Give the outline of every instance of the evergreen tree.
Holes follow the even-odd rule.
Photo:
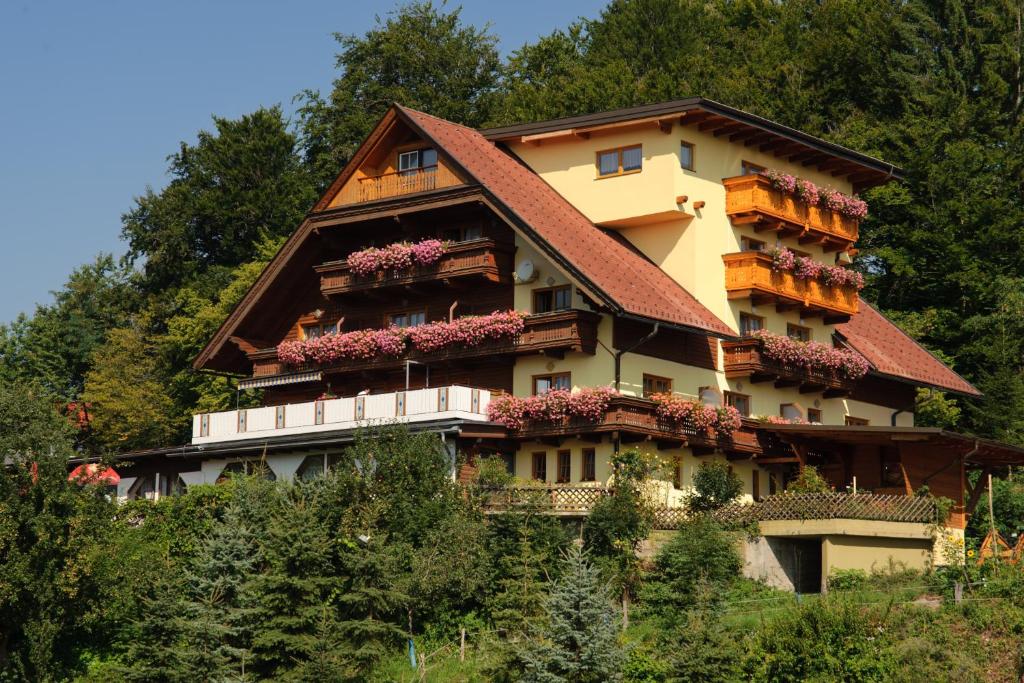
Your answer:
[[[619,625],[606,587],[580,547],[572,545],[563,561],[562,576],[553,584],[545,606],[547,624],[532,631],[533,638],[515,651],[515,665],[523,672],[520,680],[566,683],[595,683],[620,680],[625,653],[618,640]]]
[[[525,634],[543,615],[543,599],[545,583],[543,579],[543,557],[534,549],[527,528],[524,524],[519,531],[519,539],[515,552],[501,557],[496,579],[497,591],[490,599],[489,604],[491,619],[496,629],[505,630],[509,635],[518,636]]]
[[[305,650],[307,654],[288,675],[286,679],[303,682],[312,681],[319,683],[341,683],[347,681],[361,680],[358,669],[348,657],[348,649],[340,634],[337,621],[332,614],[332,608],[324,605],[314,633],[306,637]]]
[[[185,683],[191,680],[182,658],[184,639],[182,616],[182,587],[180,579],[180,568],[168,559],[163,558],[164,570],[156,574],[156,579],[145,594],[138,597],[138,610],[135,617],[125,628],[118,641],[126,645],[122,657],[124,663],[119,672],[126,681],[144,683]]]
[[[335,554],[331,537],[309,504],[293,491],[289,499],[275,510],[268,523],[261,546],[266,568],[254,581],[253,588],[256,604],[253,616],[254,634],[253,640],[254,668],[262,677],[279,678],[308,657],[309,636],[316,632],[323,606],[340,587],[335,568]]]
[[[248,671],[252,666],[251,643],[252,639],[251,620],[253,609],[252,582],[259,565],[259,554],[254,535],[242,518],[241,511],[233,504],[226,511],[223,519],[214,528],[186,576],[188,598],[184,606],[182,629],[187,636],[179,657],[192,680],[249,680]]]
[[[400,544],[389,544],[372,537],[365,541],[349,542],[349,550],[342,559],[346,578],[345,585],[335,596],[340,618],[336,629],[345,647],[346,655],[357,671],[366,676],[374,665],[400,641],[405,632],[395,622],[406,610],[410,599],[396,588],[397,579],[401,572],[401,560],[409,551]]]

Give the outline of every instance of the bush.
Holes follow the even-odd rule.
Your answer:
[[[719,602],[725,588],[738,578],[742,563],[733,535],[725,531],[709,517],[701,516],[685,522],[673,538],[656,556],[654,568],[641,592],[641,597],[646,609],[663,618],[673,621],[679,620],[683,612],[696,604],[702,583],[708,587],[708,601],[712,604]]]
[[[693,484],[694,490],[686,504],[691,512],[702,513],[718,509],[736,500],[742,492],[743,486],[739,478],[724,461],[701,462],[693,476]]]
[[[815,467],[806,464],[802,469],[797,478],[792,481],[786,488],[786,492],[791,493],[800,493],[804,494],[813,493],[825,493],[831,490],[829,485],[825,479],[820,475]]]
[[[779,617],[764,624],[757,634],[745,664],[746,673],[755,681],[888,681],[895,670],[892,655],[886,650],[887,640],[885,629],[852,603],[831,597],[807,602],[794,610],[780,611]]]
[[[837,569],[828,578],[827,584],[830,591],[856,590],[864,587],[868,581],[868,577],[867,573],[859,569]]]

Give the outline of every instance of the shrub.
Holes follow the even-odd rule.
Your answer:
[[[673,538],[656,556],[653,570],[641,592],[641,599],[647,610],[669,621],[676,621],[683,617],[681,613],[694,605],[699,596],[713,604],[720,600],[724,588],[738,578],[742,563],[733,537],[707,516],[698,516],[683,523]],[[700,587],[706,585],[706,595],[701,595]]]
[[[837,569],[828,578],[827,583],[830,591],[837,591],[854,590],[862,588],[868,583],[868,577],[867,573],[859,569]]]
[[[786,489],[788,493],[797,493],[801,494],[816,493],[825,493],[830,491],[830,487],[826,480],[820,475],[815,467],[810,465],[807,465],[802,468],[797,478],[790,482]]]
[[[718,509],[736,500],[742,492],[743,485],[738,476],[722,461],[701,462],[693,476],[693,492],[687,501],[687,505],[691,512],[702,513]]]

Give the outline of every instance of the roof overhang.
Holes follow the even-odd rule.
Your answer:
[[[842,425],[762,424],[758,429],[775,433],[785,441],[796,441],[838,444],[890,446],[904,444],[926,444],[958,453],[967,465],[986,467],[995,467],[1024,464],[1024,448],[1019,447],[993,440],[931,427],[843,426]]]
[[[685,99],[613,110],[584,115],[482,130],[481,134],[492,141],[541,143],[568,137],[584,138],[628,126],[653,125],[668,131],[675,123],[698,126],[700,130],[749,147],[757,146],[761,151],[830,173],[836,177],[844,177],[859,191],[904,177],[902,169],[883,161],[764,118],[705,98],[694,97]]]

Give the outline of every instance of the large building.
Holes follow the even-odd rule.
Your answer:
[[[121,496],[161,495],[266,461],[276,478],[322,473],[360,425],[396,420],[440,434],[452,448],[475,458],[498,453],[519,478],[595,487],[608,480],[612,452],[630,446],[657,452],[666,463],[664,503],[678,503],[700,461],[725,458],[743,481],[748,500],[775,493],[805,464],[815,464],[834,487],[908,496],[923,485],[956,503],[949,524],[961,530],[980,492],[968,489],[965,471],[1021,461],[1019,451],[948,432],[914,428],[914,397],[919,386],[968,397],[979,392],[859,298],[860,277],[850,268],[865,207],[856,193],[900,178],[900,168],[707,99],[692,99],[489,130],[474,130],[401,106],[391,108],[202,352],[194,368],[236,376],[240,392],[261,391],[263,406],[195,416],[191,444],[129,456],[136,463],[122,472]]]

